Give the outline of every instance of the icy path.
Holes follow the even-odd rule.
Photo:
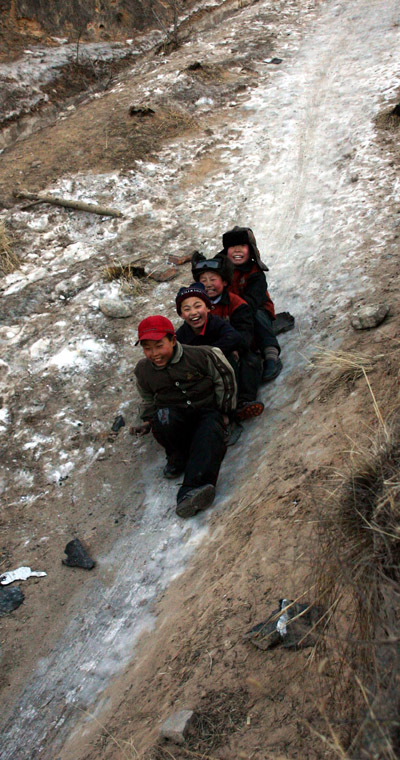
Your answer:
[[[147,210],[162,226],[177,218],[182,228],[181,239],[197,235],[197,243],[206,241],[212,254],[223,229],[237,222],[247,224],[250,218],[262,253],[271,269],[270,287],[279,308],[288,308],[297,316],[296,349],[300,351],[321,337],[311,330],[311,320],[332,314],[337,332],[342,304],[372,285],[363,270],[362,246],[368,238],[372,257],[385,243],[390,201],[399,201],[390,168],[372,147],[373,118],[399,87],[399,10],[397,0],[336,0],[326,4],[298,48],[294,39],[289,40],[282,67],[261,66],[266,75],[250,98],[230,113],[231,121],[217,132],[213,143],[223,167],[201,185],[178,187],[184,172],[190,170],[201,143],[181,140],[161,153],[158,165],[144,163],[141,177],[135,177],[135,204],[129,198],[129,188],[114,182],[131,213]],[[144,509],[139,529],[127,536],[100,563],[100,576],[90,581],[76,602],[76,616],[69,622],[52,655],[40,664],[23,693],[3,735],[3,759],[37,757],[53,760],[79,716],[76,706],[96,712],[102,705],[99,695],[111,676],[124,665],[141,630],[152,623],[149,604],[181,569],[206,532],[207,514],[184,526],[159,507],[175,488],[154,478],[155,485],[150,491],[144,471],[138,475],[145,485]],[[285,403],[296,404],[285,387],[285,377],[300,359],[294,350],[285,354],[285,371],[267,396],[277,414]],[[245,22],[249,37],[262,2],[225,24],[227,47]],[[240,487],[240,475],[230,453],[220,483],[222,494],[230,474],[235,468],[235,488]],[[213,51],[220,43],[217,33],[200,36],[193,46]],[[255,447],[262,427],[255,425],[250,434]],[[151,204],[155,195],[165,200],[161,211]],[[374,176],[374,197],[369,190],[369,177]],[[172,297],[174,285],[160,292]],[[150,466],[158,472],[161,459]],[[155,191],[154,173],[159,181]],[[270,427],[275,415],[269,414]],[[376,197],[377,186],[382,197]]]

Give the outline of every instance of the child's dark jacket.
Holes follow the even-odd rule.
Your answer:
[[[177,338],[179,342],[185,345],[198,346],[211,346],[219,348],[226,357],[234,351],[240,351],[246,346],[243,337],[225,320],[212,314],[208,314],[205,330],[202,334],[196,334],[190,326],[185,322],[180,326],[176,332]]]
[[[258,309],[266,309],[274,320],[275,318],[275,312],[274,305],[268,292],[268,286],[264,272],[269,270],[262,260],[259,252],[254,234],[251,228],[235,226],[232,230],[230,230],[223,235],[223,243],[224,249],[218,254],[227,256],[227,251],[230,246],[237,244],[248,244],[250,253],[250,260],[244,264],[235,267],[232,283],[227,286],[230,293],[234,293],[246,300],[252,310],[253,316]]]
[[[254,335],[254,320],[252,312],[246,301],[235,293],[230,293],[225,286],[218,303],[213,303],[213,308],[212,315],[217,316],[222,319],[229,322],[234,329],[241,335],[247,348],[250,348]]]
[[[215,408],[227,415],[236,407],[236,383],[233,369],[219,348],[183,346],[178,342],[171,360],[166,367],[157,368],[146,358],[139,361],[135,368],[137,386],[142,402],[139,411],[139,421],[150,421],[157,409],[173,406],[183,408]]]
[[[238,295],[247,302],[254,314],[259,309],[265,308],[270,314],[273,319],[275,318],[275,312],[274,305],[269,295],[267,288],[267,281],[264,273],[254,261],[251,260],[235,268],[232,282],[228,287],[229,292]]]

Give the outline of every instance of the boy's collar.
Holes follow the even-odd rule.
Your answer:
[[[250,271],[253,266],[256,263],[251,257],[248,261],[235,267],[235,269],[240,271],[241,272],[245,272]]]
[[[152,363],[152,366],[155,370],[160,371],[167,368],[170,364],[174,364],[178,362],[182,356],[183,352],[183,349],[181,344],[177,341],[176,345],[175,345],[173,354],[171,358],[168,363],[164,366],[162,367],[158,367]]]
[[[181,358],[183,354],[183,349],[182,345],[178,340],[177,342],[174,349],[174,353],[169,363],[174,364],[178,362]]]
[[[200,332],[201,333],[196,333],[199,335],[204,336],[206,328],[207,328],[208,321],[210,316],[210,314],[207,314],[207,317],[205,322]]]

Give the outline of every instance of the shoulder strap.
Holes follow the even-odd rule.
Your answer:
[[[236,394],[237,390],[235,377],[233,368],[220,349],[216,347],[203,346],[202,349],[209,357],[218,371],[223,381],[224,387],[224,395],[223,402],[221,406],[221,411],[226,414],[229,414],[235,406],[236,402]]]

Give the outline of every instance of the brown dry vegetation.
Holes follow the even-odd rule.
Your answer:
[[[4,223],[0,223],[0,274],[6,275],[11,273],[20,266],[20,260],[16,253],[14,252],[12,243],[9,234],[8,234]]]

